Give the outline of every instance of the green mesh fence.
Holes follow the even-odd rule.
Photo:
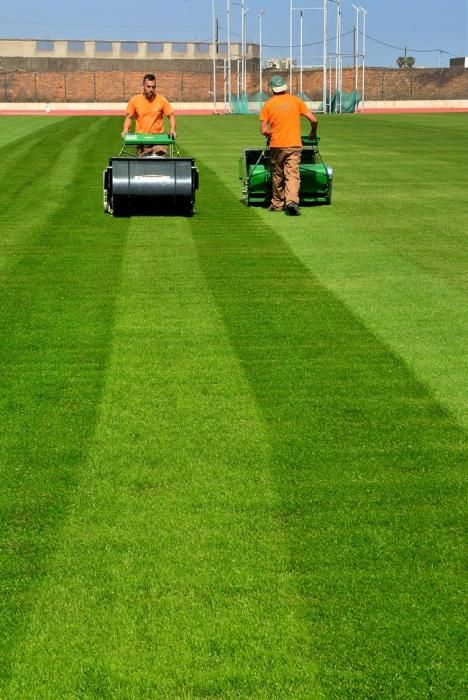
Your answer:
[[[231,114],[249,114],[250,112],[249,106],[248,99],[246,95],[242,95],[238,97],[231,94]]]
[[[248,101],[251,113],[255,113],[255,114],[259,113],[263,105],[263,104],[272,96],[260,90],[259,92],[248,95]]]
[[[356,89],[351,92],[336,91],[332,97],[329,112],[337,112],[350,113],[355,112],[359,104],[361,97]]]
[[[231,114],[255,114],[259,113],[263,104],[272,96],[267,93],[260,90],[259,92],[240,96],[231,95]]]
[[[248,100],[252,102],[259,102],[263,103],[267,101],[272,95],[262,91],[259,92],[255,93],[249,95]]]

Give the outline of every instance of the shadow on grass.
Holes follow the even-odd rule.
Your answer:
[[[274,228],[278,219],[239,204],[208,169],[201,168],[202,191],[198,202],[199,215],[192,225],[200,263],[229,335],[269,429],[273,455],[271,467],[282,504],[276,520],[289,541],[291,574],[301,595],[311,634],[311,647],[321,670],[321,683],[327,697],[397,697],[417,696],[460,697],[462,681],[461,533],[463,449],[466,438],[403,362],[379,342],[295,257]]]
[[[4,169],[2,183],[3,219],[7,224],[10,216],[16,230],[10,252],[14,264],[5,270],[0,278],[1,299],[0,366],[1,398],[0,403],[1,507],[0,683],[7,681],[17,639],[32,608],[71,498],[80,479],[97,418],[102,388],[111,347],[115,303],[118,290],[127,225],[113,224],[112,237],[107,235],[109,221],[102,213],[95,175],[100,166],[94,137],[82,148],[79,143],[79,165],[65,184],[61,182],[64,172],[53,173],[53,163],[74,146],[74,133],[87,132],[76,128],[76,121],[69,120],[49,127],[50,139],[42,131],[28,140],[27,149],[36,153],[26,169]],[[98,192],[95,209],[88,209],[90,189]],[[24,147],[17,144],[7,149],[17,160]],[[23,192],[22,209],[19,217],[17,191]],[[105,139],[106,122],[102,119],[98,134]],[[56,193],[53,206],[46,194],[48,190]]]

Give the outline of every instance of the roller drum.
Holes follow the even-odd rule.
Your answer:
[[[175,214],[192,215],[197,184],[197,173],[193,159],[189,158],[169,158],[165,157],[155,158],[124,158],[120,157],[111,159],[110,163],[111,171],[111,181],[110,185],[113,211],[115,216],[125,216],[135,214]]]

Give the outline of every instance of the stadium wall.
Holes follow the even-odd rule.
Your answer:
[[[0,103],[125,103],[132,94],[140,91],[143,72],[155,70],[157,76],[158,90],[174,103],[207,103],[213,100],[213,71],[187,69],[157,70],[150,64],[143,70],[28,70],[24,69],[6,70],[4,66],[0,66]],[[365,101],[468,100],[468,69],[460,66],[441,69],[407,69],[367,68],[365,74]],[[323,74],[321,69],[311,69],[303,71],[303,91],[311,101],[321,101],[323,88]],[[256,71],[247,73],[247,94],[259,93],[259,75]],[[343,69],[343,91],[352,91],[355,85],[354,69]],[[216,88],[217,100],[222,102],[224,91],[224,74],[218,73]],[[268,82],[271,71],[263,70],[263,90],[268,92]],[[299,89],[299,73],[294,71],[292,91],[297,93]],[[327,82],[333,91],[335,77],[333,69],[329,73]],[[237,91],[237,77],[234,71],[232,77],[233,92]],[[358,78],[358,89],[361,88],[362,75],[360,71]],[[289,73],[283,73],[284,77],[289,81]]]

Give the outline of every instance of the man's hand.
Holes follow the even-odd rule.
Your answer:
[[[176,133],[175,131],[171,131],[169,134],[170,137],[174,140],[176,140]]]

